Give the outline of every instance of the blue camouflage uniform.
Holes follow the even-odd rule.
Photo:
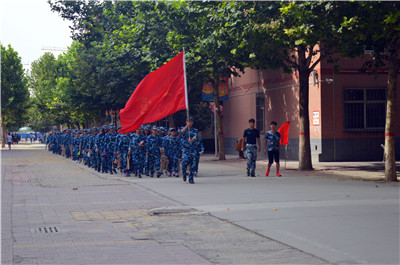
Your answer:
[[[71,139],[72,153],[72,158],[74,161],[78,161],[79,159],[79,140],[78,136],[71,135]],[[78,135],[81,132],[77,132]]]
[[[114,129],[114,133],[110,130],[107,134],[106,141],[106,160],[107,170],[111,173],[109,174],[117,173],[117,172],[114,166],[114,161],[117,157],[116,158],[117,146],[117,142],[118,134],[115,130],[114,124],[110,124],[110,129]]]
[[[197,135],[196,131],[191,128],[190,131],[190,136],[188,129],[182,136],[181,142],[182,150],[182,155],[181,164],[183,176],[183,180],[186,181],[187,177],[187,173],[186,171],[188,166],[190,166],[189,179],[189,183],[194,183],[194,179],[195,170],[194,172],[195,166],[195,158],[197,150],[196,143],[196,142],[189,143],[189,138],[192,139],[194,138],[197,139]]]
[[[160,149],[162,144],[161,137],[158,135],[152,136],[154,135],[151,135],[147,137],[147,143],[146,148],[147,146],[148,160],[148,169],[151,176],[152,178],[156,170],[157,174],[158,178],[162,173],[160,169],[160,165],[161,154]],[[158,129],[153,127],[153,131]]]
[[[146,157],[146,138],[142,133],[138,133],[133,135],[132,135],[131,139],[130,144],[132,155],[133,172],[140,178],[143,173]],[[144,146],[139,146],[140,142],[144,144]]]
[[[70,130],[67,130],[67,132],[64,136],[63,138],[63,142],[65,150],[65,156],[66,158],[70,158],[72,156],[70,147],[72,143],[72,135],[70,134]]]
[[[167,156],[169,161],[167,170],[171,175],[172,173],[177,177],[179,177],[178,173],[179,169],[179,164],[178,164],[181,151],[181,141],[177,136],[171,137],[173,136],[166,136],[164,139],[164,144],[165,152]]]
[[[130,149],[130,139],[131,141],[129,134],[124,134],[119,137],[118,147],[117,149],[121,156],[121,169],[124,173],[125,175],[129,176],[129,173],[127,169],[127,159],[130,159],[128,158],[132,156],[128,154],[128,153]],[[132,167],[133,166],[130,161],[130,167]]]
[[[100,172],[101,168],[100,167],[100,160],[99,151],[96,151],[96,143],[98,132],[97,128],[94,127],[92,130],[92,134],[90,140],[90,145],[91,153],[90,151],[91,164],[93,168],[99,172]]]
[[[102,173],[108,173],[107,156],[107,139],[108,137],[105,131],[107,130],[107,127],[104,125],[103,124],[101,132],[96,136],[95,142],[95,146],[98,151],[99,161],[98,169],[101,169]]]

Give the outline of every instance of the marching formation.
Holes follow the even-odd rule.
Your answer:
[[[81,131],[68,129],[61,132],[50,132],[46,142],[49,151],[51,151],[55,154],[62,155],[77,162],[82,163],[95,170],[104,173],[117,174],[118,171],[124,174],[128,177],[132,174],[140,179],[144,175],[152,177],[156,174],[158,178],[163,174],[178,177],[181,170],[185,182],[189,177],[189,183],[194,184],[194,178],[197,174],[200,157],[200,154],[204,152],[204,147],[196,129],[192,127],[194,120],[190,117],[185,126],[178,130],[173,128],[167,129],[160,127],[146,125],[139,128],[136,132],[121,134],[118,132],[120,128],[116,128],[112,123],[108,126],[104,125],[100,128],[85,129]],[[190,168],[189,173],[186,171]]]

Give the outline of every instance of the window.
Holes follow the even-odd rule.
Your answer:
[[[265,115],[265,94],[263,93],[261,93],[256,95],[256,128],[260,131],[260,135],[264,133]]]
[[[386,109],[386,88],[345,88],[343,92],[344,98],[344,123],[346,131],[381,131],[385,129]]]

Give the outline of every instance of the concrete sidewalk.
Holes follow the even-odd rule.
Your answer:
[[[2,264],[296,264],[327,264],[325,260],[309,254],[213,216],[206,212],[195,209],[143,186],[142,183],[152,183],[161,186],[183,187],[187,190],[202,185],[190,185],[177,178],[127,178],[122,175],[101,174],[75,162],[44,150],[44,144],[23,144],[13,145],[13,150],[1,150],[2,190]]]
[[[314,170],[312,171],[298,171],[298,161],[289,161],[285,162],[285,160],[281,159],[281,175],[292,175],[319,176],[337,177],[349,179],[368,181],[384,181],[385,164],[382,162],[370,161],[372,162],[318,162],[313,164]],[[220,164],[225,164],[245,169],[246,167],[246,160],[240,158],[236,155],[226,155],[226,160],[220,161],[215,155],[207,154],[201,155],[201,161]],[[257,167],[256,172],[259,175],[264,176],[268,163],[267,159],[264,154],[258,153]],[[397,162],[397,171],[398,179],[400,182],[400,162]],[[273,165],[271,169],[271,176],[274,176],[275,172],[275,165]]]

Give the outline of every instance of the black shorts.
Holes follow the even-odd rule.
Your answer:
[[[275,157],[275,162],[278,163],[279,163],[279,151],[277,150],[273,150],[275,151],[268,151],[269,164],[273,164],[274,159]]]

